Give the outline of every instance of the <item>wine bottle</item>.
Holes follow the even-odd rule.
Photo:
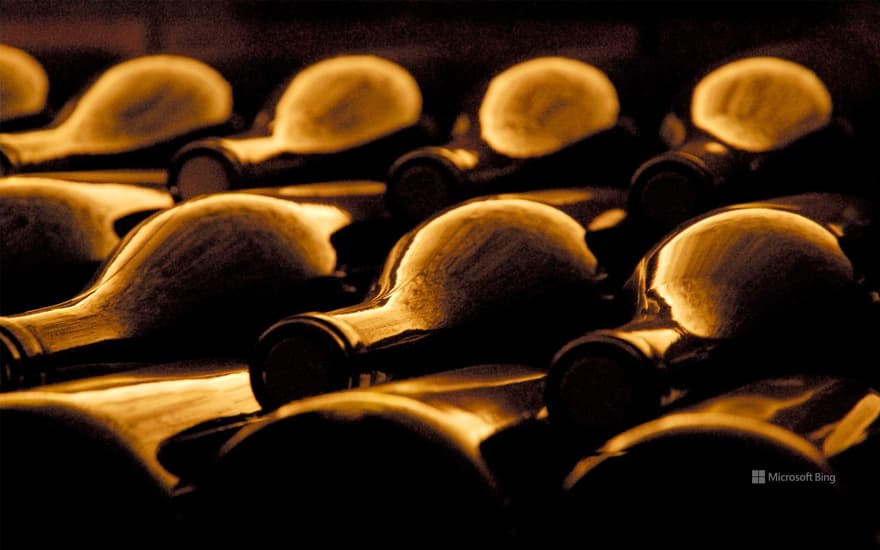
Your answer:
[[[249,136],[203,139],[189,144],[177,153],[169,168],[169,187],[174,195],[183,199],[214,192],[247,187],[262,187],[341,179],[366,179],[383,180],[392,161],[409,148],[425,143],[431,136],[430,127],[423,115],[420,85],[405,68],[389,60],[371,55],[342,55],[315,63],[296,74],[275,106],[274,118],[266,125],[270,132],[267,136],[257,128]]]
[[[173,153],[186,142],[206,134],[229,131],[232,114],[232,91],[227,81],[212,68],[192,58],[172,55],[151,55],[132,59],[116,65],[106,71],[76,99],[69,101],[50,127],[17,133],[0,134],[0,174],[127,168],[164,168]]]
[[[455,137],[445,145],[424,147],[406,154],[395,162],[388,175],[388,200],[391,213],[412,226],[445,207],[476,196],[543,188],[597,185],[621,186],[640,160],[640,148],[631,119],[621,115],[621,106],[615,85],[604,72],[595,66],[576,59],[563,57],[536,57],[512,66],[496,75],[486,87],[477,117],[470,113],[461,115]]]
[[[0,294],[0,313],[6,315],[55,304],[73,296],[84,288],[99,267],[109,256],[122,238],[136,223],[157,212],[173,206],[173,200],[167,192],[129,185],[78,183],[35,177],[26,178],[13,176],[0,179]]]
[[[259,334],[276,319],[300,311],[336,307],[345,302],[335,271],[336,257],[328,236],[350,219],[348,213],[330,205],[309,205],[258,195],[231,193],[187,202],[157,214],[136,227],[123,240],[90,286],[77,296],[58,305],[0,319],[2,375],[0,386],[5,390],[100,372],[106,365],[135,358],[179,358],[196,355],[243,356]]]
[[[339,270],[345,273],[347,282],[363,296],[376,281],[393,246],[407,231],[407,227],[394,218],[384,209],[381,216],[350,224],[336,232],[331,238],[339,258]],[[486,199],[517,199],[533,201],[552,206],[567,214],[587,228],[607,218],[612,220],[617,216],[623,215],[626,202],[626,192],[622,189],[607,187],[581,187],[575,188],[549,189],[516,193],[507,193],[487,196]],[[312,186],[308,184],[300,186],[292,186],[287,189]],[[384,193],[380,199],[384,207]]]
[[[631,319],[617,328],[593,331],[566,344],[553,359],[547,384],[547,404],[550,418],[562,425],[606,433],[648,418],[677,401],[705,397],[736,384],[796,368],[822,370],[845,364],[850,368],[865,364],[856,358],[868,317],[868,293],[858,269],[841,248],[841,240],[874,222],[873,206],[867,201],[832,194],[808,194],[771,201],[722,208],[694,220],[665,238],[642,259],[619,296]],[[842,360],[853,355],[851,366]]]
[[[573,313],[581,308],[598,312],[601,308],[601,296],[597,289],[601,275],[594,258],[583,242],[584,227],[556,208],[533,201],[501,199],[473,201],[450,209],[430,219],[401,238],[390,253],[373,292],[358,305],[327,312],[297,315],[279,321],[259,338],[251,363],[251,378],[255,394],[263,407],[274,408],[295,398],[327,392],[382,379],[412,376],[468,365],[497,362],[544,362],[558,341],[580,323]]]
[[[705,72],[692,88],[686,114],[674,111],[667,116],[662,130],[671,149],[644,162],[632,176],[630,211],[644,229],[662,235],[677,224],[714,207],[737,202],[812,191],[874,193],[863,183],[878,115],[876,96],[880,69],[862,52],[816,39],[770,45],[734,55]]]
[[[231,527],[221,536],[247,538],[255,542],[290,540],[291,529],[305,541],[320,535],[325,542],[406,542],[430,532],[434,541],[510,542],[517,531],[510,504],[517,492],[516,485],[534,484],[551,477],[543,467],[553,464],[552,448],[536,437],[538,432],[520,428],[539,416],[543,407],[543,370],[522,365],[496,364],[467,368],[350,391],[338,392],[295,401],[259,418],[239,431],[222,447],[212,467],[197,486],[206,526],[220,522]],[[574,460],[555,470],[552,486],[559,484]],[[333,529],[343,523],[346,529]]]
[[[636,547],[672,540],[677,547],[704,548],[720,544],[741,547],[752,544],[765,545],[862,548],[873,548],[877,521],[877,420],[880,409],[880,395],[865,382],[840,377],[795,375],[754,382],[687,408],[677,410],[616,435],[574,467],[564,482],[565,495],[551,532],[567,542]],[[619,519],[622,512],[639,529],[621,529]]]
[[[0,522],[4,526],[0,536],[4,548],[87,546],[94,548],[116,548],[124,537],[138,536],[138,543],[167,544],[169,540],[182,542],[187,534],[188,503],[193,490],[189,479],[163,464],[158,450],[163,442],[179,433],[217,418],[251,418],[259,409],[250,389],[246,362],[213,358],[149,364],[137,361],[122,372],[0,394],[0,441],[4,454],[0,466]]]
[[[43,123],[42,119],[46,112],[49,88],[49,78],[42,64],[27,52],[11,46],[0,44],[0,116],[0,131],[4,132],[19,130]]]

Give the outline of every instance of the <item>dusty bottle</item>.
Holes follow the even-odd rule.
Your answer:
[[[430,125],[423,115],[422,95],[419,84],[405,68],[389,60],[371,55],[343,55],[318,62],[297,73],[275,106],[274,119],[265,124],[269,132],[252,131],[257,135],[199,140],[189,144],[177,153],[169,168],[169,187],[174,195],[184,199],[203,194],[247,187],[263,187],[342,179],[366,179],[383,180],[391,162],[406,150],[427,142],[431,135]]]
[[[647,230],[661,235],[679,223],[712,208],[732,203],[812,191],[875,193],[862,184],[867,168],[874,131],[880,113],[876,100],[880,70],[864,52],[817,40],[769,45],[731,57],[704,73],[690,90],[687,108],[675,110],[666,117],[662,130],[671,149],[644,162],[632,177],[629,209],[635,220]]]
[[[374,289],[362,304],[329,312],[298,315],[280,321],[260,337],[251,364],[251,378],[256,397],[265,408],[274,408],[295,398],[318,394],[387,378],[407,377],[476,364],[499,362],[544,362],[553,346],[579,323],[573,311],[600,309],[600,293],[596,291],[601,275],[593,256],[583,243],[584,228],[569,216],[550,206],[529,200],[475,200],[450,209],[430,219],[401,238],[393,248]]]
[[[499,364],[477,366],[349,391],[332,393],[288,403],[240,430],[222,447],[214,464],[198,485],[209,525],[224,516],[223,524],[234,526],[222,536],[236,535],[262,541],[282,540],[292,524],[298,533],[321,533],[335,542],[410,542],[431,533],[432,541],[512,542],[518,527],[511,500],[521,496],[522,486],[540,485],[557,487],[575,460],[558,467],[549,438],[523,426],[537,420],[543,408],[543,370],[522,365]],[[268,502],[290,503],[291,499],[309,503],[308,507],[280,505],[269,510],[253,503]],[[347,529],[327,529],[342,520]],[[254,520],[262,527],[255,533]],[[376,507],[377,494],[383,503]],[[382,529],[370,528],[385,523]]]
[[[228,133],[232,114],[232,91],[227,81],[214,69],[192,58],[170,55],[153,55],[136,58],[116,65],[105,72],[76,99],[69,101],[50,127],[22,132],[0,134],[0,174],[129,168],[164,168],[174,152],[186,142],[206,134]]]
[[[49,79],[43,66],[39,61],[25,51],[11,46],[0,44],[0,132],[15,131],[49,122],[42,120],[48,108]]]
[[[340,306],[335,270],[336,256],[328,236],[349,221],[349,214],[335,206],[302,204],[258,195],[231,193],[190,201],[152,216],[130,232],[89,286],[77,296],[58,305],[0,319],[2,386],[4,390],[101,372],[102,365],[139,358],[178,358],[195,355],[242,356],[269,323],[293,312]]]
[[[797,368],[822,370],[841,365],[843,357],[854,357],[848,368],[865,365],[857,358],[861,332],[867,327],[869,297],[858,268],[841,248],[841,243],[876,220],[871,203],[850,197],[830,194],[807,194],[778,200],[722,208],[694,220],[665,238],[642,259],[619,296],[632,320],[614,329],[600,329],[569,342],[553,359],[547,384],[547,404],[551,419],[563,425],[607,433],[656,415],[663,408],[684,399],[697,399],[750,380]]]
[[[27,178],[14,176],[0,179],[0,306],[0,314],[10,314],[55,304],[73,296],[83,289],[102,263],[107,259],[119,242],[132,227],[150,215],[174,205],[168,192],[130,185],[77,183],[37,177]]]
[[[838,377],[796,375],[757,381],[692,406],[674,411],[614,436],[590,456],[584,457],[571,471],[564,483],[565,496],[551,531],[559,540],[630,547],[667,541],[678,547],[705,548],[722,542],[726,546],[778,544],[828,548],[873,548],[877,519],[876,492],[880,487],[876,467],[880,394],[862,381]],[[621,529],[619,518],[622,509],[640,529]]]
[[[389,210],[398,218],[413,225],[445,207],[476,196],[543,188],[598,185],[622,186],[640,160],[640,148],[631,120],[621,114],[621,105],[615,85],[604,72],[595,66],[576,59],[564,57],[537,57],[512,66],[496,75],[486,87],[478,112],[462,114],[453,140],[442,146],[431,146],[408,153],[395,162],[388,175]]]

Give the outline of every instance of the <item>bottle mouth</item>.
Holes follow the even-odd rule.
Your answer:
[[[426,219],[435,213],[457,202],[459,190],[462,186],[460,170],[448,159],[441,154],[433,151],[417,151],[401,157],[390,169],[387,186],[388,209],[394,217],[413,225]]]
[[[568,344],[553,359],[546,383],[545,398],[549,416],[552,422],[566,427],[596,435],[608,435],[654,416],[659,410],[661,397],[657,377],[648,361],[634,348],[625,342],[599,336],[588,336]]]
[[[664,232],[697,215],[701,214],[710,207],[710,194],[712,186],[712,179],[708,170],[697,158],[678,152],[672,152],[650,160],[637,170],[632,181],[628,207],[640,220]]]
[[[186,200],[198,196],[224,192],[234,188],[236,180],[236,162],[221,149],[201,147],[191,149],[181,156],[179,160],[174,160],[169,176],[169,189],[177,201]]]
[[[259,339],[250,367],[250,380],[255,397],[264,409],[271,410],[294,400],[349,388],[351,378],[348,364],[350,360],[350,347],[344,336],[331,324],[322,320],[303,316],[283,321],[268,329]]]

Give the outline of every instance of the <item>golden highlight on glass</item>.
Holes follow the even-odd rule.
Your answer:
[[[0,319],[2,390],[14,389],[99,372],[106,363],[125,362],[135,357],[174,358],[205,354],[243,356],[258,334],[278,318],[294,312],[337,305],[341,299],[335,272],[336,255],[328,237],[350,221],[350,216],[336,206],[303,204],[259,195],[228,193],[186,202],[149,218],[129,233],[88,288],[75,297],[58,305]]]
[[[132,185],[79,183],[39,177],[12,177],[0,178],[0,310],[3,314],[16,313],[60,302],[79,292],[107,258],[132,226],[150,215],[173,205],[173,200],[167,192]]]
[[[49,87],[49,80],[45,70],[39,61],[23,50],[0,43],[0,124],[39,114],[46,109]]]
[[[335,57],[318,62],[297,73],[288,85],[274,109],[274,117],[268,124],[269,135],[216,138],[193,142],[181,150],[171,164],[169,186],[174,194],[184,199],[203,194],[238,188],[267,186],[350,178],[382,179],[393,158],[403,153],[408,141],[410,147],[426,138],[420,124],[422,116],[422,95],[418,83],[405,68],[391,61],[372,55],[353,55]]]
[[[191,139],[200,131],[219,130],[228,123],[232,114],[232,92],[230,84],[216,70],[195,59],[172,55],[150,55],[129,60],[112,67],[104,73],[77,98],[72,99],[51,127],[15,133],[0,134],[0,163],[4,174],[23,172],[110,168],[139,168],[164,166],[173,151],[161,150],[179,146],[174,140]]]
[[[494,76],[486,88],[478,111],[461,113],[458,133],[445,145],[423,147],[404,155],[394,163],[388,176],[388,209],[403,223],[414,225],[446,207],[472,197],[537,189],[589,186],[623,187],[644,148],[623,121],[617,90],[607,75],[598,67],[573,58],[546,56],[533,58],[514,65]]]
[[[668,236],[643,258],[626,285],[632,320],[617,328],[598,330],[570,342],[555,356],[548,380],[548,410],[556,422],[605,434],[660,413],[661,408],[698,395],[706,395],[755,376],[788,371],[835,372],[847,369],[868,376],[868,366],[858,358],[858,349],[867,349],[858,329],[867,318],[869,291],[861,286],[859,269],[840,247],[840,235],[860,232],[866,220],[856,214],[865,201],[831,195],[806,195],[718,210],[692,221]]]
[[[540,363],[548,357],[552,347],[564,340],[576,311],[587,326],[597,321],[600,276],[595,259],[583,241],[584,228],[573,219],[552,206],[520,199],[475,200],[446,210],[405,235],[392,250],[372,294],[361,304],[333,311],[294,316],[279,322],[261,336],[250,369],[255,395],[264,407],[274,408],[293,399],[359,385],[362,377],[406,377],[482,362],[498,362],[512,356]]]

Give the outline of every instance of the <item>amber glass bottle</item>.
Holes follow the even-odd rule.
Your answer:
[[[184,199],[213,192],[250,187],[263,187],[342,179],[366,179],[383,180],[392,161],[404,152],[433,138],[431,125],[423,113],[423,99],[419,84],[404,67],[381,57],[370,55],[342,55],[315,63],[296,74],[275,106],[272,121],[260,124],[270,131],[261,133],[257,127],[247,136],[199,140],[189,144],[176,154],[169,169],[169,187],[176,196]]]
[[[642,151],[632,120],[621,114],[621,104],[614,84],[606,73],[596,66],[569,57],[537,57],[512,66],[494,76],[485,89],[477,113],[468,112],[461,114],[453,139],[444,145],[422,148],[403,156],[394,163],[388,176],[389,210],[398,218],[413,225],[448,206],[476,196],[535,189],[593,185],[622,186],[641,158]]]
[[[370,296],[362,304],[329,312],[294,316],[279,322],[260,337],[251,365],[251,378],[257,400],[270,409],[296,398],[345,388],[379,379],[413,376],[467,365],[496,362],[543,363],[552,347],[583,321],[590,325],[597,318],[573,315],[578,310],[595,312],[600,307],[598,286],[601,276],[594,257],[583,242],[584,228],[570,217],[549,205],[518,199],[476,200],[450,209],[421,224],[396,243]]]
[[[111,67],[66,106],[49,127],[24,132],[0,134],[0,173],[40,172],[134,168],[164,168],[174,152],[187,142],[205,134],[229,133],[232,114],[232,89],[223,76],[202,62],[187,57],[171,55],[152,55],[132,59]]]
[[[2,386],[3,390],[100,372],[110,363],[136,359],[175,358],[197,355],[244,355],[262,330],[275,320],[293,312],[340,306],[338,280],[335,274],[336,256],[328,236],[351,219],[345,211],[329,205],[308,205],[259,195],[231,193],[190,201],[155,215],[132,230],[97,274],[92,284],[76,297],[58,305],[0,319]]]
[[[875,193],[863,180],[880,111],[876,99],[880,70],[865,52],[817,39],[770,45],[731,56],[703,73],[687,93],[686,107],[672,110],[666,117],[662,130],[670,149],[644,162],[632,177],[630,210],[636,221],[646,224],[646,230],[663,233],[690,217],[725,204],[811,191]]]
[[[793,369],[816,370],[865,367],[857,358],[861,334],[867,329],[869,296],[859,269],[840,247],[844,236],[856,234],[875,219],[870,204],[850,197],[828,194],[808,194],[780,200],[726,207],[694,220],[665,238],[642,259],[620,296],[632,319],[618,328],[593,331],[565,345],[554,358],[548,379],[547,406],[553,421],[606,433],[657,414],[663,407],[684,399],[696,399],[746,381]]]

